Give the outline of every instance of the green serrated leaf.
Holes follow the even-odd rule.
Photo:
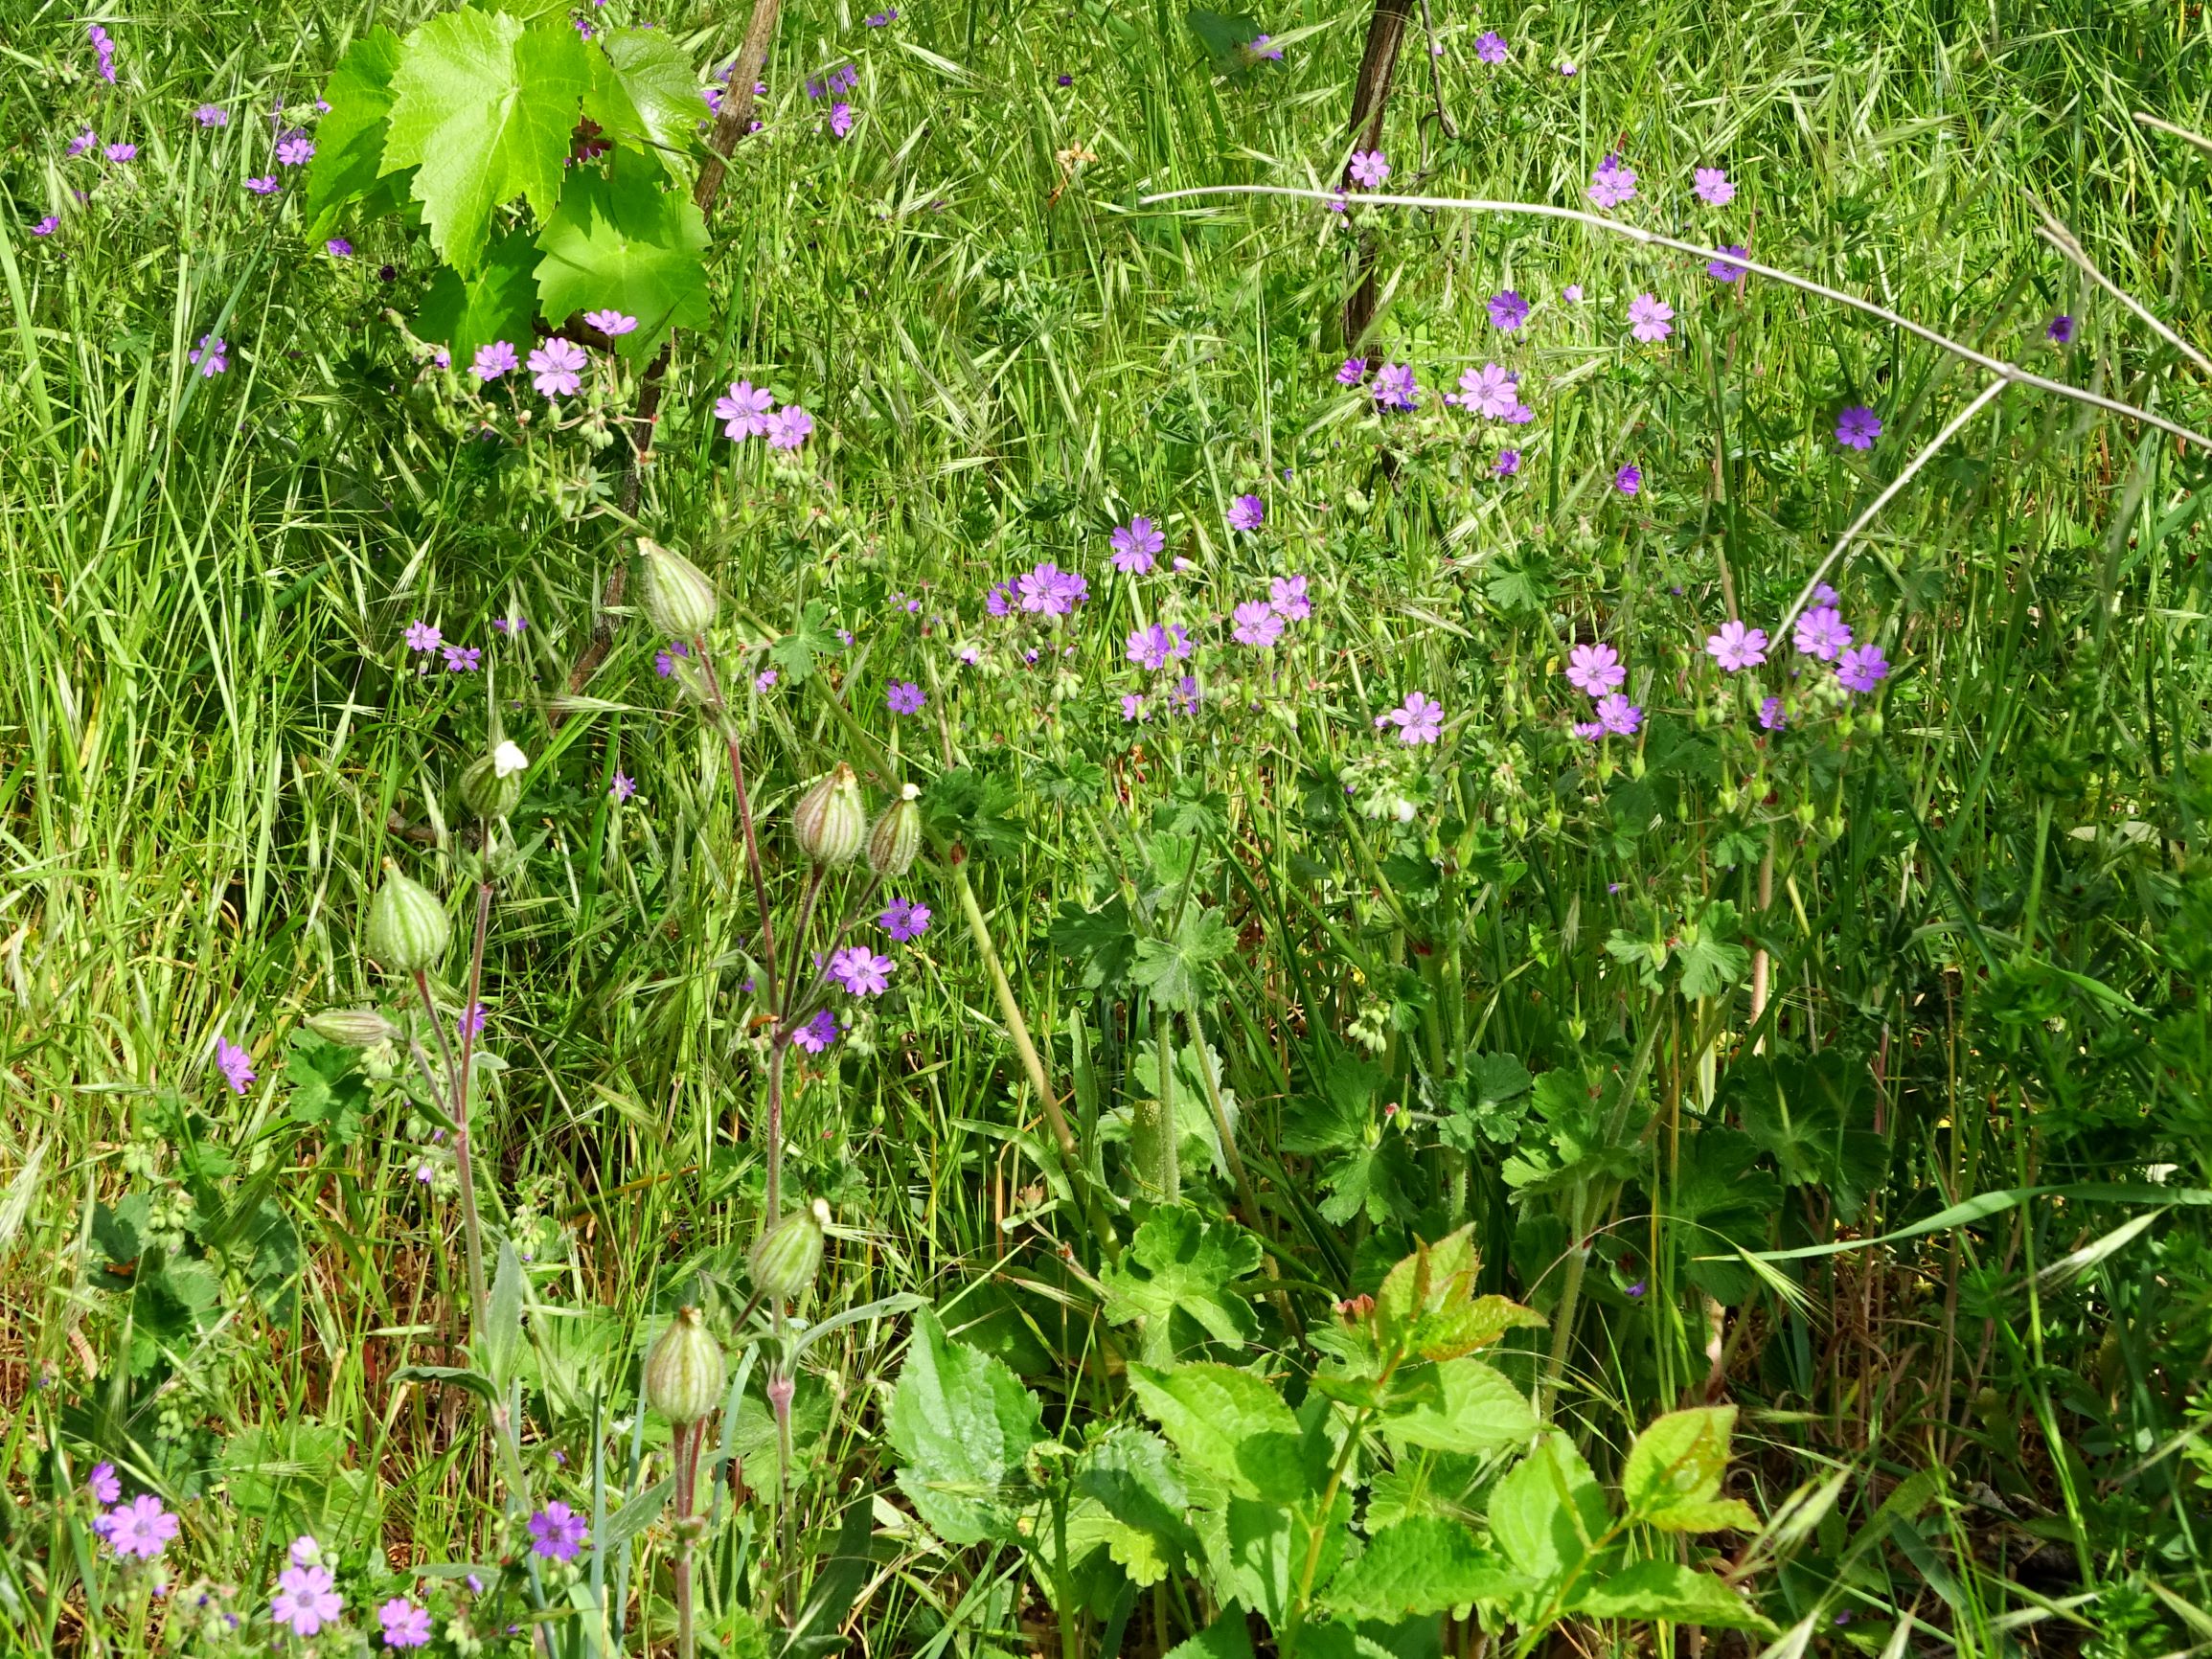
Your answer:
[[[1173,1317],[1179,1311],[1214,1339],[1237,1350],[1258,1333],[1258,1321],[1246,1297],[1229,1287],[1257,1270],[1262,1257],[1258,1240],[1232,1221],[1209,1222],[1190,1205],[1159,1208],[1145,1219],[1120,1261],[1107,1264],[1100,1275],[1106,1291],[1105,1313],[1110,1323],[1140,1325],[1143,1358],[1157,1366],[1174,1358],[1177,1345]]]
[[[292,1118],[298,1123],[321,1126],[333,1145],[346,1146],[357,1138],[371,1100],[367,1081],[359,1071],[354,1051],[327,1041],[303,1030],[294,1034],[284,1078],[290,1088],[289,1105]]]
[[[791,632],[779,639],[769,649],[769,658],[793,684],[804,684],[814,673],[816,658],[836,654],[841,644],[835,631],[828,625],[828,607],[820,602],[808,602],[802,608]]]
[[[1415,1517],[1382,1528],[1370,1539],[1366,1551],[1344,1569],[1330,1585],[1325,1599],[1332,1611],[1355,1618],[1396,1622],[1414,1615],[1437,1613],[1481,1602],[1500,1602],[1527,1590],[1529,1581],[1485,1552],[1466,1527],[1439,1517]]]
[[[1658,1417],[1640,1433],[1630,1447],[1622,1474],[1623,1495],[1631,1517],[1663,1530],[1689,1533],[1757,1527],[1757,1517],[1742,1501],[1722,1499],[1719,1489],[1725,1474],[1736,1407],[1729,1405],[1680,1410]]]
[[[531,233],[514,229],[492,242],[488,257],[472,277],[464,278],[450,267],[439,267],[417,314],[416,331],[422,339],[446,345],[453,363],[465,366],[482,346],[503,340],[525,352],[533,335],[537,295],[533,270],[537,255]]]
[[[417,168],[411,193],[422,203],[432,242],[447,263],[467,276],[482,260],[493,212],[521,194],[543,221],[552,218],[559,200],[571,139],[590,74],[584,44],[565,23],[530,27],[508,13],[468,8],[435,16],[407,37],[391,85],[394,96],[381,172]]]
[[[1488,1517],[1494,1540],[1516,1569],[1547,1587],[1560,1583],[1588,1557],[1596,1540],[1608,1531],[1611,1518],[1606,1499],[1585,1461],[1565,1435],[1555,1433],[1539,1441],[1533,1452],[1499,1480],[1490,1498]]]
[[[1145,939],[1138,942],[1131,978],[1148,991],[1156,1007],[1178,1011],[1195,1009],[1211,989],[1216,977],[1212,966],[1235,949],[1236,937],[1217,912],[1194,904],[1184,911],[1172,939]]]
[[[1247,1624],[1247,1614],[1241,1603],[1230,1602],[1202,1632],[1180,1643],[1167,1654],[1166,1659],[1252,1659],[1252,1649]]]
[[[1673,1562],[1646,1559],[1579,1590],[1566,1610],[1600,1619],[1661,1620],[1707,1626],[1759,1630],[1771,1628],[1770,1623],[1718,1577]]]
[[[308,236],[311,240],[329,236],[348,209],[372,197],[383,198],[360,210],[365,213],[396,206],[403,196],[403,180],[384,176],[383,164],[388,116],[394,101],[393,80],[401,59],[402,42],[390,29],[379,25],[356,39],[339,61],[322,95],[329,108],[315,128],[315,150],[306,176]]]
[[[1226,1484],[1237,1495],[1281,1503],[1308,1494],[1309,1485],[1299,1455],[1300,1423],[1273,1388],[1256,1375],[1210,1361],[1165,1370],[1139,1363],[1130,1364],[1128,1375],[1141,1408],[1155,1420],[1186,1461]]]
[[[1194,1558],[1199,1547],[1187,1516],[1192,1500],[1168,1445],[1157,1437],[1141,1429],[1120,1424],[1086,1449],[1073,1475],[1076,1489],[1095,1501],[1126,1528],[1156,1540],[1152,1557],[1170,1568]],[[1135,1568],[1112,1537],[1106,1540],[1125,1568]]]
[[[696,142],[698,121],[710,114],[692,64],[671,35],[663,30],[617,29],[599,36],[600,52],[592,56],[592,84],[584,99],[583,112],[614,143],[645,150],[684,151]]]
[[[925,1308],[916,1315],[912,1341],[897,1385],[888,1418],[888,1435],[900,1461],[898,1482],[924,1519],[946,1543],[967,1544],[1012,1535],[1015,1509],[1030,1496],[1025,1462],[1029,1448],[1043,1437],[1041,1405],[1004,1363],[948,1336],[933,1313]]]
[[[1676,954],[1681,994],[1696,1000],[1717,995],[1741,979],[1748,966],[1749,952],[1729,937],[1742,926],[1733,903],[1719,899],[1707,905],[1695,922],[1685,924]]]
[[[621,161],[607,176],[589,169],[579,170],[562,194],[559,207],[539,236],[537,245],[544,256],[536,270],[540,307],[548,318],[559,320],[587,309],[615,309],[638,318],[638,329],[616,339],[616,350],[640,361],[656,352],[673,328],[696,326],[709,314],[703,258],[709,242],[702,216],[686,191],[664,189],[650,170],[633,161]]]
[[[1527,1442],[1540,1425],[1527,1398],[1507,1376],[1477,1359],[1460,1357],[1401,1373],[1379,1426],[1388,1441],[1439,1451],[1469,1454],[1494,1453]]]

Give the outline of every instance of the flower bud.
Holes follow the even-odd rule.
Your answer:
[[[900,799],[880,814],[869,835],[866,852],[869,869],[877,875],[894,879],[902,875],[911,868],[918,853],[921,840],[921,813],[918,803],[919,787],[910,783],[902,786]]]
[[[309,1030],[329,1042],[352,1048],[369,1048],[396,1041],[402,1034],[398,1027],[381,1012],[373,1009],[328,1010],[308,1017],[305,1023]]]
[[[840,866],[851,862],[859,852],[867,829],[865,809],[852,767],[841,762],[804,795],[793,813],[794,830],[801,850],[815,864],[827,867]]]
[[[707,1417],[721,1406],[727,1379],[721,1347],[707,1330],[696,1307],[681,1307],[649,1352],[643,1376],[646,1402],[675,1427],[685,1427]]]
[[[461,784],[462,796],[469,808],[481,820],[508,818],[519,804],[524,786],[523,771],[529,763],[521,749],[511,742],[501,742],[492,753],[479,758],[465,770]]]
[[[642,606],[656,629],[669,638],[689,642],[706,633],[716,622],[718,601],[713,582],[699,568],[681,556],[641,536],[637,544],[641,559]]]
[[[794,1296],[812,1284],[822,1260],[824,1230],[831,1217],[827,1203],[817,1197],[804,1208],[787,1213],[764,1232],[754,1244],[748,1261],[755,1288],[764,1296],[780,1299]]]
[[[390,870],[372,905],[363,939],[370,956],[390,970],[401,974],[421,973],[433,966],[445,955],[450,941],[450,922],[444,905],[437,896],[396,870]]]

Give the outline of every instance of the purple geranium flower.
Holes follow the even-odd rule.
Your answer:
[[[1531,306],[1517,290],[1506,289],[1494,295],[1486,302],[1486,308],[1490,319],[1494,327],[1503,331],[1513,331],[1518,329],[1530,314]]]
[[[1285,625],[1284,620],[1266,601],[1252,601],[1237,604],[1234,613],[1233,636],[1238,642],[1256,648],[1269,648],[1281,638]]]
[[[805,1025],[794,1032],[792,1041],[808,1054],[820,1054],[836,1041],[840,1029],[837,1021],[828,1010],[823,1010]]]
[[[1475,39],[1474,48],[1478,59],[1487,64],[1495,65],[1505,63],[1509,55],[1508,44],[1502,35],[1494,31],[1486,31]]]
[[[227,371],[227,342],[219,336],[202,335],[196,348],[188,352],[188,362],[196,367],[203,377],[212,377]]]
[[[112,1504],[120,1500],[122,1489],[113,1462],[103,1461],[96,1464],[90,1471],[86,1483],[87,1491],[100,1504]]]
[[[767,436],[768,419],[774,407],[774,397],[766,388],[756,388],[749,381],[741,380],[730,385],[727,395],[718,399],[714,411],[716,418],[725,421],[724,436],[734,440]]]
[[[878,918],[878,922],[894,942],[904,943],[922,937],[927,930],[932,914],[929,908],[908,898],[894,898]]]
[[[802,407],[792,403],[771,414],[766,419],[766,440],[770,448],[795,450],[804,443],[814,428],[814,419]]]
[[[1836,669],[1838,682],[1851,692],[1863,693],[1872,692],[1881,681],[1888,676],[1890,669],[1879,645],[1869,645],[1841,652]]]
[[[1731,620],[1723,624],[1720,631],[1708,637],[1705,648],[1725,672],[1734,673],[1765,663],[1768,638],[1764,629],[1748,628],[1740,620]]]
[[[344,259],[352,256],[353,248],[349,239],[338,237],[326,239],[326,251],[333,258]]]
[[[219,128],[227,126],[230,119],[227,111],[215,103],[203,103],[194,110],[195,121],[204,128]]]
[[[1282,46],[1273,43],[1270,35],[1264,33],[1256,35],[1243,49],[1246,56],[1254,61],[1263,60],[1281,61],[1285,56]]]
[[[426,652],[436,649],[442,639],[441,629],[418,618],[410,624],[404,634],[404,641],[409,649],[419,652]]]
[[[80,130],[70,142],[66,148],[65,154],[69,158],[75,158],[83,154],[98,147],[99,141],[94,131],[89,128]]]
[[[1592,174],[1588,194],[1590,200],[1601,208],[1609,209],[1619,207],[1636,195],[1636,174],[1622,165],[1617,155],[1608,154]],[[1567,69],[1562,69],[1562,73],[1572,73]]]
[[[117,1557],[153,1560],[163,1554],[169,1541],[176,1536],[181,1527],[177,1517],[166,1510],[159,1499],[150,1493],[142,1493],[127,1505],[119,1505],[103,1517],[103,1534]]]
[[[1860,404],[1843,409],[1837,417],[1835,435],[1839,444],[1860,450],[1870,449],[1882,431],[1882,422],[1872,409]]]
[[[216,1057],[217,1066],[235,1094],[243,1096],[257,1076],[247,1052],[218,1036]]]
[[[1757,714],[1758,723],[1767,731],[1778,730],[1787,724],[1781,696],[1770,695],[1763,699]]]
[[[1311,609],[1307,578],[1301,574],[1271,580],[1269,606],[1287,622],[1304,621],[1310,617]]]
[[[137,148],[134,144],[118,142],[107,145],[103,152],[110,162],[120,164],[134,160],[137,153]]]
[[[479,347],[471,365],[471,371],[483,384],[487,384],[518,368],[519,361],[515,349],[510,342],[500,340]]]
[[[1143,574],[1152,570],[1156,556],[1164,550],[1164,535],[1146,515],[1134,515],[1128,524],[1115,527],[1109,537],[1112,562],[1117,570],[1129,575]]]
[[[1633,735],[1641,723],[1642,710],[1618,692],[1598,698],[1594,711],[1599,721],[1608,733],[1625,737]]]
[[[1444,715],[1442,705],[1417,690],[1409,693],[1399,707],[1377,717],[1375,724],[1379,729],[1386,725],[1398,726],[1400,742],[1409,745],[1434,744],[1439,741]]]
[[[574,1559],[588,1537],[588,1527],[584,1516],[574,1511],[566,1504],[555,1501],[530,1516],[528,1526],[534,1553],[544,1557],[564,1562]]]
[[[1022,610],[1048,615],[1067,615],[1087,598],[1087,581],[1078,573],[1063,571],[1051,561],[1044,561],[1016,579],[1015,585]]]
[[[1672,323],[1675,313],[1671,307],[1652,293],[1647,292],[1638,295],[1630,305],[1629,311],[1632,336],[1640,342],[1654,343],[1665,340],[1672,332]]]
[[[1180,627],[1156,623],[1148,627],[1132,631],[1125,642],[1128,660],[1149,670],[1156,671],[1166,667],[1169,662],[1188,656],[1190,648],[1185,631]]]
[[[338,1617],[344,1605],[330,1570],[319,1565],[294,1566],[280,1572],[271,1604],[271,1621],[302,1637],[312,1637]]]
[[[1143,696],[1136,693],[1124,693],[1120,700],[1122,717],[1125,723],[1138,721],[1148,718]]]
[[[32,225],[32,232],[34,236],[42,238],[50,237],[58,228],[59,222],[58,216],[49,214]]]
[[[280,141],[276,148],[276,158],[282,166],[289,168],[304,166],[314,156],[315,148],[313,141],[303,132],[295,131]]]
[[[1694,170],[1694,189],[1697,195],[1710,206],[1724,206],[1736,195],[1736,187],[1728,178],[1724,170],[1717,168],[1699,168]]]
[[[896,966],[890,958],[878,956],[864,944],[840,948],[832,953],[826,971],[829,977],[849,993],[857,996],[876,996],[887,989],[891,973]]]
[[[1569,683],[1592,697],[1601,696],[1626,683],[1627,671],[1613,648],[1605,643],[1578,645],[1571,648],[1566,673]]]
[[[1334,376],[1338,383],[1349,387],[1358,385],[1364,377],[1367,370],[1367,360],[1361,356],[1346,357]]]
[[[1250,532],[1258,530],[1266,519],[1266,505],[1257,494],[1243,494],[1233,498],[1227,512],[1227,523],[1232,530]]]
[[[582,318],[586,324],[608,337],[617,337],[635,330],[639,325],[637,318],[627,315],[614,308],[585,311]]]
[[[680,640],[672,640],[661,651],[657,652],[654,661],[656,675],[664,678],[671,677],[675,670],[677,659],[688,657],[690,652],[689,645]]]
[[[528,355],[527,366],[534,375],[534,388],[548,398],[574,395],[580,390],[582,373],[587,362],[587,355],[582,346],[556,335]]]
[[[1706,266],[1707,275],[1718,281],[1731,284],[1741,279],[1747,268],[1734,261],[1747,255],[1747,249],[1740,244],[1723,244],[1720,251],[1723,257],[1709,261]],[[1725,256],[1735,256],[1734,260]]]
[[[1486,363],[1480,370],[1469,369],[1459,378],[1460,395],[1456,400],[1468,411],[1490,419],[1507,419],[1518,408],[1517,375],[1494,363]]]
[[[1619,467],[1614,478],[1614,487],[1621,494],[1632,496],[1639,493],[1642,481],[1641,469],[1632,463]]]
[[[1811,609],[1800,617],[1795,627],[1794,643],[1797,652],[1832,662],[1854,643],[1853,630],[1842,622],[1838,610],[1831,605]]]
[[[250,176],[245,180],[245,187],[250,193],[265,196],[276,193],[281,187],[275,175]]]
[[[833,103],[828,121],[829,128],[834,137],[842,139],[849,134],[855,120],[853,109],[848,102],[838,101]]]
[[[1380,150],[1355,151],[1349,161],[1349,174],[1353,181],[1365,190],[1372,191],[1379,190],[1389,176],[1392,170]]]
[[[1517,471],[1521,464],[1521,453],[1516,449],[1508,448],[1500,451],[1494,465],[1494,472],[1500,477],[1510,476]]]
[[[1410,411],[1418,405],[1418,388],[1414,369],[1409,365],[1386,364],[1376,373],[1372,390],[1373,400],[1384,410]]]
[[[445,670],[451,673],[463,673],[476,671],[480,665],[481,648],[470,648],[448,644],[442,648]]]
[[[2070,342],[2075,332],[2075,319],[2069,314],[2061,314],[2053,317],[2046,330],[2046,337],[2056,343],[2064,345]]]
[[[892,713],[900,715],[912,714],[921,711],[926,699],[920,686],[912,681],[894,682],[887,691],[886,705]]]
[[[618,769],[613,776],[608,792],[613,804],[620,805],[627,802],[635,794],[635,781]]]
[[[431,1638],[432,1621],[429,1609],[415,1604],[404,1598],[395,1597],[380,1605],[377,1612],[385,1646],[392,1648],[414,1648],[427,1646]]]

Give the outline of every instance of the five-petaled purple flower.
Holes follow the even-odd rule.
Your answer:
[[[1853,630],[1841,621],[1839,611],[1831,605],[1810,609],[1798,619],[1794,636],[1795,648],[1799,653],[1833,662],[1854,643]]]
[[[1722,257],[1707,261],[1706,272],[1712,279],[1732,284],[1745,274],[1746,267],[1736,261],[1747,255],[1747,249],[1740,244],[1723,244],[1719,251]]]
[[[1398,726],[1400,742],[1408,745],[1436,744],[1440,739],[1444,712],[1441,704],[1420,691],[1408,693],[1401,706],[1375,718],[1377,729],[1389,725]]]
[[[1464,371],[1459,379],[1460,394],[1456,400],[1471,413],[1493,419],[1508,419],[1520,407],[1517,387],[1517,375],[1494,363],[1485,363],[1482,368]]]
[[[1616,490],[1625,495],[1633,496],[1639,493],[1643,476],[1640,467],[1631,463],[1620,467],[1615,474],[1614,485]]]
[[[637,318],[627,315],[616,309],[609,308],[583,312],[583,319],[586,324],[608,337],[617,337],[633,331],[640,326]]]
[[[1882,422],[1872,409],[1860,404],[1844,408],[1837,417],[1835,435],[1839,444],[1860,450],[1870,449],[1882,431]]]
[[[1480,61],[1494,66],[1505,62],[1509,55],[1508,45],[1503,36],[1494,31],[1486,31],[1475,39],[1474,46],[1475,54]]]
[[[857,996],[879,996],[888,989],[889,977],[895,966],[892,959],[877,955],[865,944],[840,948],[832,953],[826,970],[828,976],[849,993]]]
[[[219,336],[202,335],[196,348],[188,352],[188,362],[196,367],[203,377],[211,377],[227,372],[227,342]]]
[[[113,1462],[102,1461],[95,1465],[88,1475],[86,1487],[91,1496],[100,1504],[113,1504],[120,1499],[122,1488]]]
[[[1050,561],[1043,561],[1017,579],[1015,584],[1022,610],[1046,615],[1066,615],[1087,599],[1087,580],[1078,573],[1063,571]]]
[[[396,1649],[426,1647],[431,1639],[432,1622],[429,1610],[401,1597],[394,1597],[383,1603],[376,1609],[385,1646]]]
[[[835,138],[842,139],[848,135],[854,123],[854,114],[850,102],[839,101],[833,103],[828,121],[829,129]]]
[[[1307,578],[1301,574],[1273,579],[1270,583],[1269,606],[1288,623],[1306,620],[1311,616],[1311,608]]]
[[[1410,365],[1386,364],[1376,373],[1371,395],[1379,407],[1388,410],[1409,411],[1417,407],[1419,390],[1414,370]]]
[[[103,152],[107,160],[118,164],[126,163],[136,158],[137,148],[134,144],[118,142],[107,145]]]
[[[326,251],[333,258],[339,259],[350,258],[354,250],[349,239],[338,237],[326,239]]]
[[[1758,721],[1762,728],[1769,731],[1778,730],[1787,724],[1787,718],[1784,713],[1782,697],[1775,695],[1769,695],[1762,700],[1757,716]]]
[[[282,166],[289,168],[305,166],[315,154],[315,144],[306,133],[295,131],[280,141],[276,148],[276,157]]]
[[[1363,150],[1354,152],[1349,161],[1349,175],[1355,183],[1369,191],[1379,190],[1386,181],[1392,170],[1380,150]]]
[[[1347,387],[1358,385],[1364,377],[1367,370],[1367,360],[1363,357],[1354,356],[1345,358],[1334,375],[1336,382]]]
[[[1494,465],[1494,472],[1500,477],[1510,476],[1518,471],[1521,463],[1521,455],[1517,449],[1508,448],[1499,452]]]
[[[481,346],[472,359],[471,370],[481,383],[487,384],[518,368],[519,361],[515,349],[510,342],[499,340]]]
[[[1768,638],[1764,629],[1746,627],[1740,620],[1730,620],[1722,625],[1720,631],[1708,637],[1705,648],[1724,671],[1734,673],[1765,663]]]
[[[548,398],[575,395],[581,387],[581,375],[587,362],[587,354],[581,345],[556,335],[529,354],[527,366],[534,375],[534,388]]]
[[[1486,303],[1487,313],[1494,326],[1502,331],[1513,331],[1518,329],[1530,314],[1531,306],[1517,290],[1508,289],[1493,295]]]
[[[281,1571],[271,1603],[271,1621],[302,1637],[312,1637],[338,1617],[344,1605],[330,1569],[319,1565],[294,1566]]]
[[[65,156],[72,158],[81,155],[98,147],[99,141],[95,132],[89,128],[81,130],[74,137],[66,148]]]
[[[1279,641],[1285,628],[1285,623],[1266,601],[1249,601],[1235,606],[1232,634],[1238,642],[1256,648],[1268,648]]]
[[[443,648],[443,655],[446,671],[452,673],[463,673],[476,671],[480,667],[481,648],[448,644]]]
[[[49,237],[58,228],[60,222],[57,216],[50,214],[41,218],[32,226],[32,232],[34,236],[42,238]]]
[[[728,393],[717,401],[714,411],[716,418],[725,421],[724,436],[734,440],[767,436],[768,419],[774,407],[774,396],[765,388],[756,388],[746,379],[730,384]]]
[[[1609,153],[1592,173],[1587,196],[1598,207],[1608,209],[1619,207],[1636,195],[1636,173],[1622,165],[1617,155]]]
[[[1594,698],[1615,690],[1626,682],[1627,672],[1614,648],[1606,643],[1572,647],[1566,672],[1569,683]]]
[[[814,421],[810,412],[793,403],[767,416],[765,438],[770,448],[796,450],[804,443],[814,428]]]
[[[924,693],[917,683],[909,681],[894,682],[888,689],[885,704],[892,713],[900,715],[912,714],[921,711],[926,699]]]
[[[1736,186],[1728,178],[1724,170],[1717,168],[1698,168],[1694,173],[1694,189],[1697,195],[1710,206],[1724,206],[1736,195]]]
[[[826,1008],[793,1034],[792,1041],[808,1054],[820,1054],[836,1041],[840,1028],[835,1018]]]
[[[1836,666],[1837,680],[1849,691],[1863,693],[1872,692],[1881,681],[1888,676],[1890,670],[1880,645],[1870,644],[1859,648],[1843,650]]]
[[[1144,574],[1152,570],[1155,557],[1164,548],[1164,537],[1149,517],[1141,514],[1133,516],[1128,524],[1115,527],[1110,535],[1111,560],[1117,570],[1129,575]]]
[[[1148,627],[1131,631],[1126,642],[1126,653],[1128,660],[1149,670],[1157,671],[1169,663],[1188,656],[1191,649],[1186,632],[1181,626],[1155,623]]]
[[[618,769],[613,775],[608,793],[612,802],[617,805],[625,803],[634,795],[636,786],[634,780]]]
[[[218,1036],[216,1057],[217,1066],[235,1094],[243,1096],[256,1078],[247,1051]]]
[[[656,674],[666,679],[674,673],[677,659],[690,656],[689,645],[680,640],[671,640],[663,649],[656,653],[654,663]]]
[[[409,649],[419,652],[428,652],[437,648],[442,640],[441,630],[435,625],[417,618],[410,624],[404,634],[404,641]]]
[[[219,128],[227,126],[230,119],[227,111],[218,105],[210,102],[199,105],[194,112],[195,121],[204,128]]]
[[[557,1500],[530,1516],[528,1526],[534,1553],[543,1557],[565,1562],[575,1558],[588,1535],[586,1519]]]
[[[279,181],[275,175],[250,176],[244,181],[245,187],[250,193],[264,196],[276,193],[280,187]]]
[[[98,1529],[118,1557],[149,1560],[159,1557],[180,1530],[179,1518],[166,1510],[157,1496],[143,1492],[127,1505],[120,1505],[103,1515]]]
[[[1596,699],[1595,712],[1598,720],[1607,732],[1625,737],[1633,735],[1641,724],[1643,711],[1628,699],[1625,694],[1615,692]]]
[[[1226,515],[1228,525],[1233,531],[1250,532],[1258,530],[1266,519],[1266,505],[1257,494],[1242,494],[1232,500]]]
[[[1264,60],[1281,61],[1285,56],[1282,46],[1273,43],[1270,35],[1264,33],[1256,35],[1243,49],[1247,57],[1253,61]]]
[[[894,898],[878,918],[878,923],[894,942],[904,943],[921,937],[927,930],[932,913],[928,907],[904,898]]]
[[[2075,330],[2075,319],[2069,314],[2061,314],[2054,317],[2047,327],[2046,337],[2055,343],[2064,345],[2072,340]]]
[[[1629,311],[1632,336],[1641,343],[1656,343],[1667,339],[1672,331],[1673,308],[1653,294],[1647,292],[1638,295],[1630,305]]]

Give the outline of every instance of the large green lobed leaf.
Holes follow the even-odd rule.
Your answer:
[[[636,359],[650,355],[675,326],[696,327],[709,315],[702,258],[709,242],[702,216],[685,192],[663,189],[650,169],[635,161],[618,164],[610,175],[583,170],[570,182],[558,210],[537,239],[543,257],[536,269],[540,308],[556,324],[582,310],[612,308],[638,319],[638,329],[616,339],[617,350]]]

